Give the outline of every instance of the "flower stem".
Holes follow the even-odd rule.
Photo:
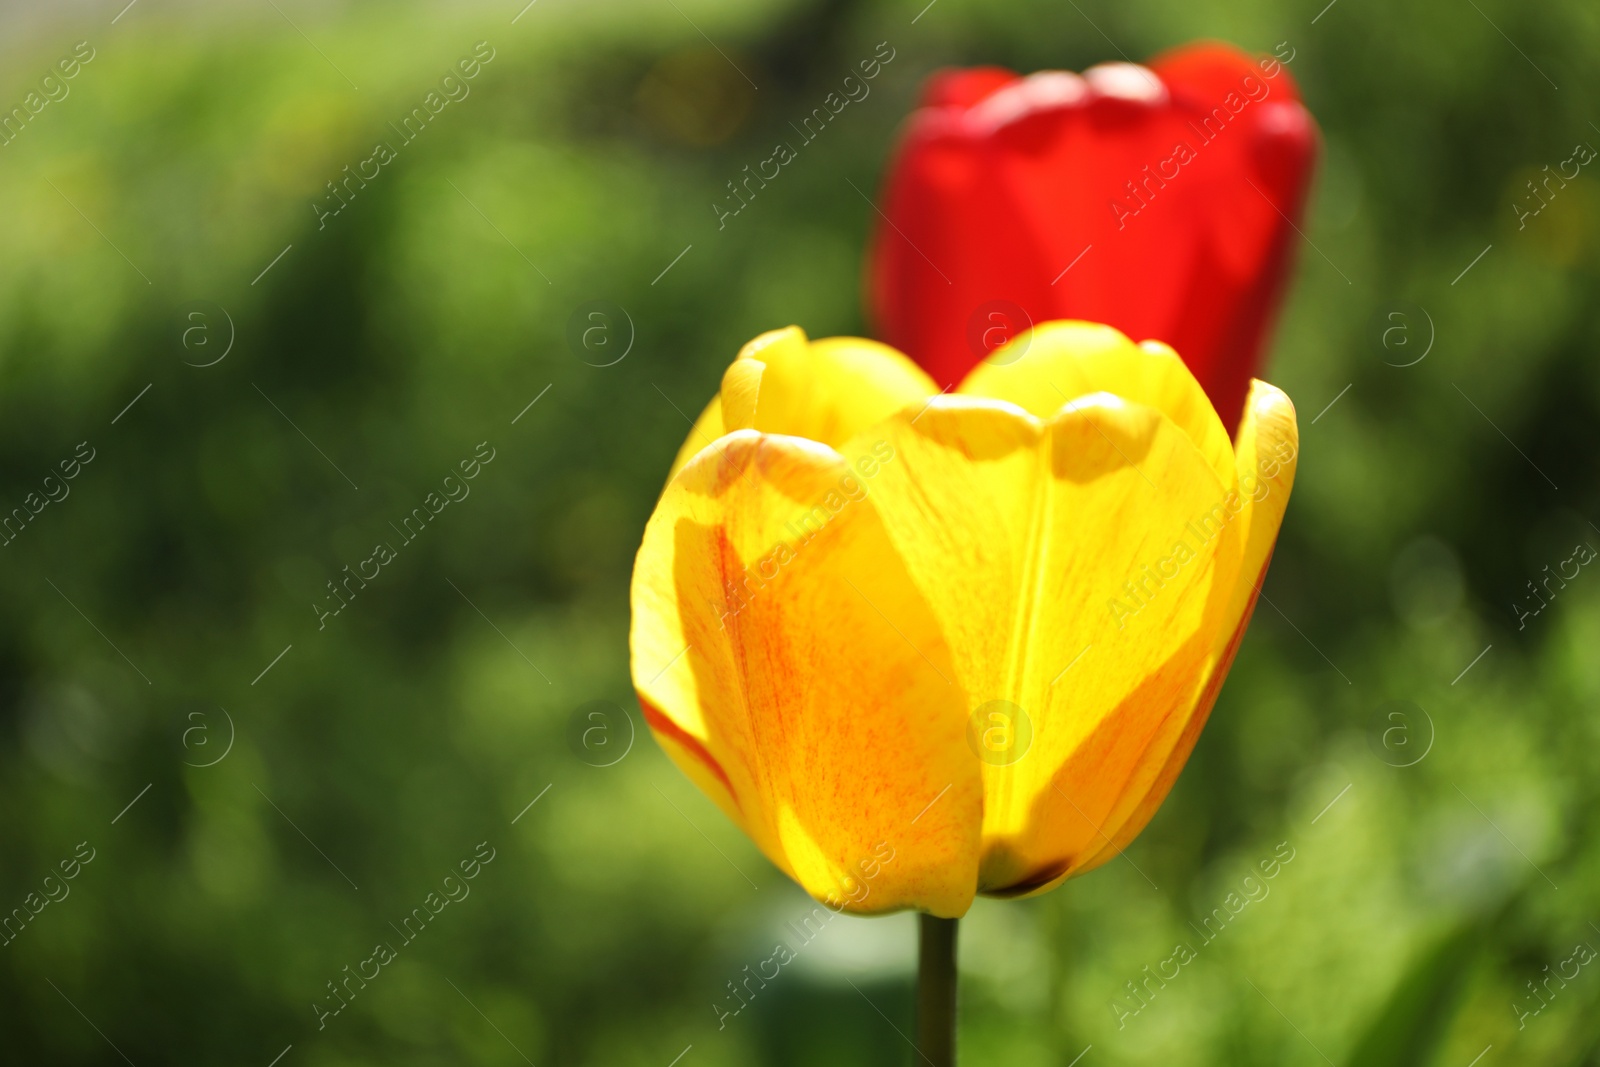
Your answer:
[[[919,969],[917,1011],[917,1047],[923,1061],[933,1067],[952,1067],[955,1063],[957,969],[956,964],[957,920],[938,918],[925,913],[919,913]]]

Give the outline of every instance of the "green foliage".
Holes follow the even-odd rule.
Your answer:
[[[1473,919],[1462,923],[1419,954],[1399,979],[1382,1009],[1355,1045],[1347,1060],[1350,1067],[1389,1067],[1430,1062],[1459,1002],[1472,966],[1490,928],[1481,920]]]
[[[529,8],[357,6],[230,12],[140,4],[124,12],[71,9],[8,28],[0,101],[19,102],[80,39],[96,54],[0,155],[7,255],[0,257],[0,506],[19,507],[85,441],[95,458],[0,551],[0,910],[23,905],[84,841],[96,855],[0,952],[8,1059],[21,1063],[244,1063],[298,1065],[586,1063],[711,1065],[910,1063],[910,924],[842,919],[723,1029],[713,1006],[809,905],[665,760],[634,715],[607,728],[637,741],[615,766],[593,767],[573,751],[574,711],[598,700],[631,710],[626,648],[630,558],[672,455],[737,347],[759,331],[797,321],[814,336],[864,332],[858,271],[875,191],[893,135],[927,73],[946,63],[1076,68],[1215,35],[1263,52],[1280,43],[1326,137],[1326,156],[1269,375],[1301,405],[1302,460],[1294,499],[1255,623],[1189,770],[1127,857],[1036,901],[976,905],[962,936],[965,1059],[980,1064],[1103,1065],[1402,1063],[1568,1065],[1593,1061],[1600,979],[1591,966],[1547,992],[1520,1030],[1516,1006],[1583,941],[1600,946],[1599,758],[1600,578],[1585,569],[1521,627],[1512,608],[1581,538],[1600,546],[1596,268],[1600,197],[1587,170],[1522,229],[1511,205],[1594,129],[1596,10],[1588,3],[1367,5],[995,2],[744,4],[543,1]],[[871,91],[721,230],[710,204],[882,40],[897,50]],[[625,360],[597,368],[568,346],[573,312],[599,298],[624,307],[637,334]],[[410,144],[392,130],[480,40],[496,54]],[[1196,929],[1283,842],[1296,858],[1211,941]],[[495,856],[410,942],[397,929],[483,841]],[[1437,342],[1412,368],[1379,343],[1390,311],[1425,308]],[[495,456],[412,540],[396,530],[483,441]],[[1198,956],[1120,1022],[1113,1005],[1180,941]],[[400,949],[320,1031],[316,1008],[382,941]],[[327,189],[382,139],[399,147],[333,218]],[[330,581],[405,540],[331,618]],[[1397,748],[1389,701],[1418,705]]]

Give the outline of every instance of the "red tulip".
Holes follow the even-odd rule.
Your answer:
[[[1131,337],[1164,341],[1182,355],[1227,425],[1237,425],[1285,280],[1319,138],[1284,64],[1293,54],[1257,59],[1224,44],[1201,43],[1170,51],[1147,68],[1118,62],[1075,73],[1047,71],[1024,77],[994,67],[940,73],[930,80],[886,180],[882,219],[873,243],[868,283],[873,314],[882,340],[912,356],[943,386],[953,386],[973,365],[1032,323],[1072,318],[1107,323]]]

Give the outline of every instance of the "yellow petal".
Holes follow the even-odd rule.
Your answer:
[[[724,425],[728,431],[755,428],[757,406],[760,398],[762,380],[768,365],[760,359],[740,357],[733,362],[724,373],[719,397]]]
[[[1047,323],[977,367],[960,391],[1006,398],[1042,415],[1054,410],[1063,397],[1100,389],[1157,408],[1183,428],[1225,484],[1232,481],[1235,463],[1233,447],[1208,398],[1178,354],[1162,342],[1146,341],[1137,346],[1110,326],[1070,321]],[[1195,710],[1188,716],[1175,715],[1166,720],[1146,751],[1118,804],[1093,826],[1099,846],[1097,853],[1081,860],[1060,877],[1085,871],[1115,854],[1112,842],[1119,826],[1133,820],[1138,824],[1125,838],[1130,841],[1159,807],[1199,734],[1237,644],[1236,639],[1217,652],[1222,665],[1207,663],[1205,674],[1216,676],[1216,684],[1201,691]],[[1159,791],[1155,783],[1174,765]],[[1155,791],[1147,808],[1138,805]],[[1236,516],[1234,521],[1245,527],[1249,521]],[[1237,636],[1242,637],[1244,620],[1240,621]],[[1070,805],[1075,800],[1062,791]]]
[[[1097,828],[1128,799],[1128,786],[1144,773],[1149,747],[1194,707],[1231,597],[1244,535],[1226,486],[1183,428],[1152,407],[1096,393],[1043,421],[1007,402],[969,396],[937,397],[921,411],[902,411],[881,428],[895,454],[866,485],[894,543],[949,642],[960,682],[969,694],[969,744],[984,766],[984,840],[980,890],[997,893],[1027,892],[1069,874],[1103,843]]]
[[[721,395],[703,413],[675,460],[672,474],[724,433],[745,429],[801,437],[836,447],[906,405],[919,403],[937,391],[931,379],[907,357],[883,344],[857,338],[832,338],[811,342],[800,328],[793,326],[763,334],[746,345],[724,375]]]
[[[1233,468],[1233,451],[1225,429],[1205,393],[1177,353],[1161,342],[1147,341],[1137,345],[1111,326],[1077,321],[1046,322],[1009,343],[976,366],[956,392],[1004,399],[1043,419],[1080,396],[1103,391],[1160,411],[1186,432],[1222,481],[1227,481]]]
[[[1270,558],[1293,486],[1298,461],[1298,429],[1294,405],[1281,389],[1259,380],[1252,380],[1235,449],[1240,486],[1249,501],[1249,536],[1243,571],[1249,583],[1240,585],[1236,607],[1242,614],[1244,598],[1253,600]]]
[[[666,480],[670,482],[683,467],[701,451],[715,443],[726,431],[722,417],[722,405],[720,396],[712,399],[692,425],[691,430],[675,457]]]
[[[813,895],[849,910],[866,914],[914,906],[947,917],[965,913],[976,887],[982,796],[981,777],[964,740],[967,701],[936,620],[894,550],[856,468],[826,445],[739,429],[695,457],[667,487],[647,527],[634,571],[631,644],[634,681],[652,728],[671,757],[731,814],[765,853]]]
[[[676,455],[667,478],[668,482],[703,449],[716,443],[718,439],[731,430],[750,427],[760,377],[766,366],[756,358],[764,349],[773,348],[775,352],[788,349],[803,349],[807,343],[804,333],[796,326],[766,332],[745,344],[724,374],[721,393],[712,399],[692,425],[691,431]],[[735,421],[727,421],[730,410]]]
[[[1102,840],[1102,850],[1082,867],[1086,870],[1110,860],[1129,844],[1153,817],[1180,774],[1206,722],[1250,620],[1268,566],[1295,477],[1298,454],[1298,430],[1293,404],[1280,389],[1259,380],[1253,380],[1236,441],[1238,479],[1245,507],[1240,517],[1247,538],[1221,641],[1215,649],[1206,687],[1196,708],[1134,810],[1120,826],[1111,824]]]

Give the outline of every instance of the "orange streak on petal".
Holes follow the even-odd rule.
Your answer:
[[[1162,770],[1139,806],[1130,817],[1095,854],[1086,858],[1072,873],[1078,876],[1114,858],[1143,830],[1167,796],[1186,763],[1209,717],[1251,620],[1272,555],[1271,551],[1252,585],[1252,591],[1238,623],[1197,702],[1195,710]]]
[[[723,768],[698,739],[686,731],[642,695],[638,697],[645,720],[652,730],[671,739],[716,776],[726,789],[735,806],[742,812],[742,806],[729,778]]]
[[[983,888],[984,895],[1004,899],[1034,895],[1053,887],[1065,878],[1084,874],[1118,855],[1143,829],[1159,808],[1185,765],[1209,717],[1250,622],[1271,558],[1271,552],[1252,586],[1252,592],[1239,621],[1198,699],[1192,716],[1144,798],[1122,826],[1105,837],[1097,836],[1095,846],[1087,854],[1046,863],[1021,875],[1003,887]]]

